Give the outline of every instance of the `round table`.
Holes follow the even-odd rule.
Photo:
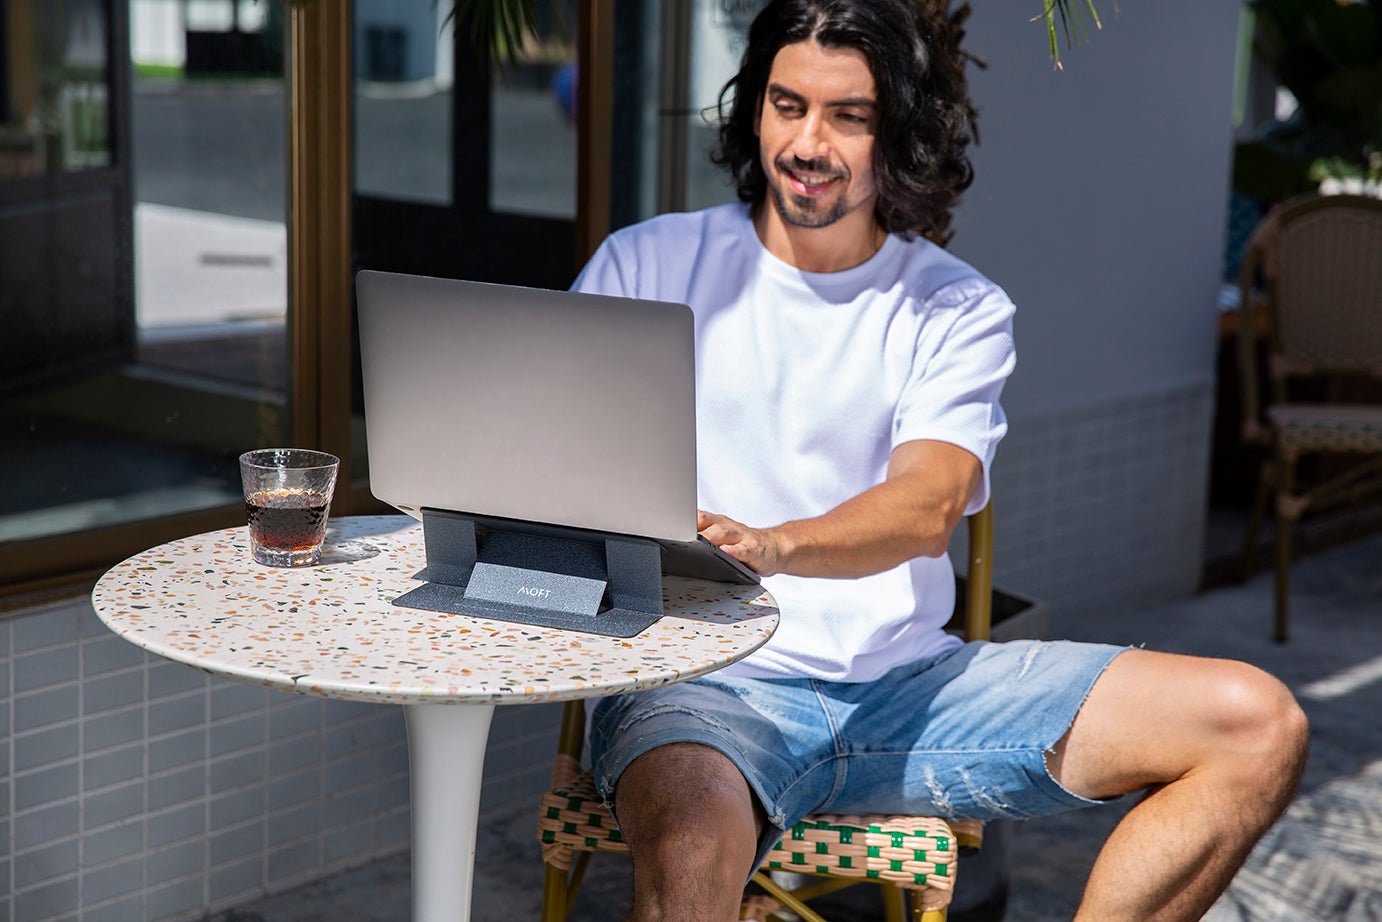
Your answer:
[[[93,591],[95,613],[117,634],[154,654],[227,679],[301,694],[404,705],[409,743],[413,834],[413,915],[420,922],[464,922],[469,918],[475,835],[484,753],[493,706],[598,696],[654,687],[709,673],[747,655],[767,641],[779,621],[774,601],[761,588],[664,577],[664,616],[636,638],[620,638],[392,606],[393,599],[419,584],[412,577],[426,565],[421,523],[404,515],[333,519],[319,565],[292,569],[267,567],[253,562],[244,526],[176,540],[134,556],[106,572]]]

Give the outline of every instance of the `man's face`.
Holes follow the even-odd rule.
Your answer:
[[[865,55],[854,49],[824,48],[812,40],[786,45],[776,54],[759,109],[757,132],[760,142],[760,157],[776,209],[786,223],[801,227],[825,227],[864,207],[871,218],[877,194],[872,168],[877,114],[875,82]]]

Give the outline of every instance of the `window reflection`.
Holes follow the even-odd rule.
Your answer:
[[[612,226],[619,227],[661,212],[697,209],[735,200],[735,192],[724,171],[710,162],[708,155],[716,141],[717,104],[722,86],[736,73],[750,24],[767,0],[640,0],[616,5],[614,96],[614,170]]]
[[[751,22],[767,0],[702,0],[695,3],[690,37],[689,118],[686,133],[686,208],[697,209],[734,200],[735,194],[725,172],[710,162],[708,156],[717,139],[715,121],[720,90],[737,71]]]
[[[286,267],[281,4],[234,0],[5,0],[0,51],[0,341],[0,544],[44,538],[238,503],[238,454],[286,436]],[[112,35],[129,35],[129,47],[112,52]]]
[[[287,384],[285,347],[287,251],[284,211],[284,92],[282,76],[282,4],[232,0],[136,0],[131,3],[133,60],[132,131],[136,156],[133,162],[137,356],[143,366],[195,376],[205,386],[233,385],[260,390],[255,398],[281,405]]]
[[[102,0],[11,0],[4,42],[0,64],[0,178],[35,176],[104,166],[110,162],[110,111],[106,16]]]
[[[449,3],[434,3],[429,0],[356,0],[354,11],[354,70],[356,87],[354,121],[355,193],[402,201],[449,206],[452,200],[451,129],[453,74],[453,35]]]
[[[577,12],[573,0],[540,0],[537,5],[539,33],[520,52],[516,62],[495,70],[491,96],[491,179],[488,202],[493,211],[573,219],[576,213],[575,194],[576,137],[575,130],[577,72],[575,58]]]

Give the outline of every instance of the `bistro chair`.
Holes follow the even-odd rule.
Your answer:
[[[979,846],[983,829],[978,822],[907,816],[847,816],[820,814],[807,817],[790,829],[751,879],[777,902],[808,922],[826,922],[803,901],[846,887],[871,882],[882,887],[884,918],[889,922],[906,922],[909,901],[916,922],[943,922],[951,900],[959,851]],[[565,704],[551,789],[541,800],[538,832],[546,865],[542,922],[565,922],[593,851],[628,852],[627,846],[596,789],[591,772],[582,770],[580,760],[585,731],[584,703],[575,701]],[[988,639],[991,620],[993,519],[991,505],[968,517],[968,567],[966,588],[953,621],[967,640]],[[807,884],[791,889],[779,882],[777,871],[790,872],[784,876],[809,875]]]
[[[1265,452],[1242,554],[1244,574],[1249,570],[1268,502],[1274,498],[1276,527],[1274,640],[1284,643],[1288,636],[1289,574],[1294,526],[1305,510],[1350,504],[1382,489],[1382,200],[1358,195],[1310,197],[1286,205],[1260,223],[1248,245],[1241,276],[1242,298],[1238,342],[1245,440],[1263,446]],[[1297,483],[1299,461],[1306,456],[1320,456],[1305,487]],[[1352,456],[1353,463],[1341,463],[1334,455]]]

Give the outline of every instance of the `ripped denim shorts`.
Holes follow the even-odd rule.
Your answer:
[[[973,642],[928,659],[898,667],[873,682],[845,683],[803,679],[765,679],[713,676],[601,700],[591,721],[591,752],[598,788],[609,803],[620,774],[637,757],[668,742],[696,742],[719,750],[741,770],[773,825],[760,843],[760,860],[783,831],[809,813],[890,813],[968,819],[1027,818],[1097,804],[1064,789],[1049,773],[1044,755],[1068,730],[1093,684],[1123,647],[1065,642],[1017,641],[1005,643]]]

